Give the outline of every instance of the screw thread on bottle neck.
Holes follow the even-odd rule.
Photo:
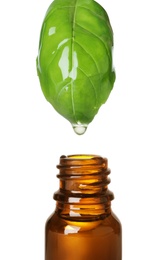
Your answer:
[[[93,155],[72,155],[68,156],[60,156],[60,164],[56,167],[59,169],[59,173],[57,176],[60,180],[60,188],[54,195],[54,199],[57,200],[57,204],[58,212],[60,212],[64,218],[69,217],[74,217],[78,219],[80,217],[91,218],[94,216],[99,217],[108,214],[110,211],[110,207],[111,201],[114,197],[113,192],[109,191],[107,186],[110,182],[110,178],[107,177],[110,173],[110,169],[108,169],[108,164],[107,159],[99,156]]]

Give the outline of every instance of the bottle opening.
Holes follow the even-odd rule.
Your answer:
[[[107,166],[107,159],[102,157],[98,155],[88,154],[73,154],[75,155],[70,155],[66,156],[64,155],[60,157],[60,165],[56,167],[59,168],[63,166],[79,166],[83,167],[87,165],[98,167],[106,168]]]
[[[99,157],[100,156],[92,155],[69,155],[68,158],[73,159],[91,159]]]

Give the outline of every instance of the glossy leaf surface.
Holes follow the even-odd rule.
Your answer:
[[[112,65],[112,57],[113,35],[111,26],[106,12],[99,4],[92,0],[55,0],[50,6],[44,19],[40,36],[39,51],[37,59],[37,69],[43,93],[48,101],[52,104],[56,111],[63,116],[73,124],[89,124],[93,119],[102,104],[106,102],[115,81],[115,74]]]

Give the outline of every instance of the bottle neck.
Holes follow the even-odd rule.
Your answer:
[[[57,202],[57,206],[56,211],[62,218],[68,219],[72,219],[76,221],[90,221],[104,218],[106,215],[110,214],[111,207],[111,201],[114,197],[112,192],[108,190],[108,184],[110,183],[110,179],[107,177],[110,173],[110,169],[108,169],[108,164],[107,159],[99,156],[93,155],[72,155],[70,156],[61,156],[60,163],[57,167],[59,169],[59,173],[57,176],[60,181],[60,187],[58,191],[54,194],[54,198]]]

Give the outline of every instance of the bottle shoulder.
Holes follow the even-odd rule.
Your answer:
[[[103,222],[103,226],[107,227],[111,227],[114,232],[117,233],[121,233],[122,229],[121,223],[117,216],[116,215],[112,210],[111,213],[106,219],[105,218]]]
[[[106,217],[104,219],[95,221],[73,221],[73,218],[69,219],[69,220],[61,218],[55,211],[47,220],[46,225],[46,230],[53,232],[64,234],[70,234],[84,232],[104,235],[110,233],[121,233],[121,224],[119,220],[116,215],[112,212]]]

